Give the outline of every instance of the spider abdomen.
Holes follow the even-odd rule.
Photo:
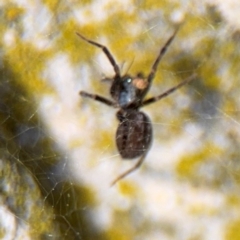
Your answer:
[[[132,159],[143,155],[147,151],[148,151],[151,144],[152,136],[152,128],[150,120],[146,114],[137,110],[129,110],[121,111],[121,110],[117,113],[117,117],[120,122],[116,134],[116,142],[118,150],[122,158],[127,159]]]

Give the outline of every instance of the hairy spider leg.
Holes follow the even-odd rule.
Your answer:
[[[89,39],[88,39],[82,35],[80,33],[76,32],[77,35],[84,40],[89,43],[97,47],[101,48],[106,55],[110,62],[113,67],[117,77],[120,77],[120,71],[119,67],[116,62],[113,56],[110,52],[107,47],[103,45]]]
[[[158,96],[152,97],[143,101],[141,107],[146,106],[144,105],[148,105],[160,100],[161,99],[166,97],[178,89],[186,84],[187,84],[196,78],[197,74],[195,74],[195,73],[191,75],[183,81],[181,82],[177,85],[171,88],[160,95]]]
[[[121,174],[113,181],[112,182],[110,186],[112,186],[116,184],[117,182],[125,177],[140,167],[145,159],[146,156],[148,152],[147,150],[139,159],[135,165],[131,168]]]
[[[142,100],[146,94],[151,86],[151,84],[155,76],[156,71],[159,64],[161,60],[168,48],[171,43],[175,37],[177,33],[179,28],[177,28],[174,33],[170,37],[165,44],[160,50],[159,54],[156,59],[147,78],[148,86],[142,93],[141,96]]]
[[[102,103],[111,107],[116,107],[116,106],[115,102],[112,101],[106,98],[96,94],[91,94],[84,91],[80,91],[79,94],[83,97],[91,98],[92,99]]]

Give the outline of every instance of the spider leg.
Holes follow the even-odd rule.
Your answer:
[[[156,71],[159,64],[162,58],[167,50],[169,46],[173,40],[178,31],[179,28],[177,28],[170,38],[169,38],[165,44],[160,50],[159,54],[156,59],[147,78],[148,86],[142,93],[142,99],[145,96],[148,91],[155,76]]]
[[[160,100],[161,99],[166,97],[178,89],[186,84],[187,84],[196,78],[197,75],[195,73],[193,74],[177,85],[171,88],[165,92],[158,96],[152,97],[143,101],[141,106],[144,106],[155,102]]]
[[[95,94],[91,94],[84,91],[81,91],[79,92],[80,96],[85,97],[87,97],[102,103],[111,107],[117,107],[115,103],[116,102],[114,102],[99,95]]]
[[[110,62],[113,67],[117,77],[120,77],[120,71],[119,67],[114,59],[113,55],[110,52],[107,47],[94,41],[88,39],[82,35],[80,33],[76,32],[77,35],[84,40],[89,43],[97,47],[101,48],[106,55]]]
[[[143,156],[140,157],[140,158],[134,166],[128,170],[119,175],[116,179],[113,180],[110,186],[111,186],[115,185],[118,181],[124,178],[131,173],[140,167],[145,159],[147,152],[145,152]]]

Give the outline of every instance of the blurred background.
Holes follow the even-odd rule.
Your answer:
[[[105,0],[87,1],[17,0],[13,1],[1,0],[0,5],[0,47],[0,134],[1,152],[0,159],[1,179],[0,198],[0,239],[87,239],[141,240],[145,239],[234,240],[240,239],[240,153],[239,148],[240,132],[239,109],[240,83],[238,78],[240,62],[240,2],[236,0],[177,1],[151,1],[131,0],[119,1]],[[111,187],[110,183],[120,174],[135,164],[137,160],[122,161],[115,145],[115,135],[118,124],[115,109],[78,95],[80,90],[98,94],[109,98],[110,83],[100,81],[114,76],[113,68],[102,51],[78,38],[77,32],[108,47],[119,65],[123,74],[128,73],[134,76],[139,72],[147,76],[161,48],[179,25],[179,31],[161,62],[147,97],[158,95],[179,83],[192,74],[197,74],[197,78],[166,98],[142,109],[151,119],[153,127],[153,143],[141,168]]]

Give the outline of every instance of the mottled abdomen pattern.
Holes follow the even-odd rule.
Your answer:
[[[142,112],[135,110],[124,112],[120,110],[117,114],[117,117],[120,122],[117,130],[116,137],[116,142],[118,150],[123,159],[132,159],[143,155],[147,151],[148,151],[151,144],[152,138],[152,129],[150,120],[147,115]]]

